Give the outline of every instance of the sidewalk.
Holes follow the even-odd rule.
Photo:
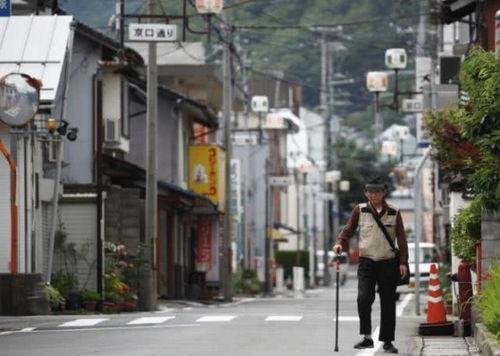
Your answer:
[[[429,336],[421,337],[419,336],[414,339],[415,347],[414,346],[415,353],[411,356],[479,356],[481,354],[472,337],[435,336]]]

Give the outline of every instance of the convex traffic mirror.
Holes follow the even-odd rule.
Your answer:
[[[41,86],[41,82],[25,74],[15,73],[10,73],[0,79],[0,120],[10,126],[23,126],[29,122],[34,116],[38,110],[39,102],[39,89]]]

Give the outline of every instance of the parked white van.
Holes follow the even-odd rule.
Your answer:
[[[429,279],[430,271],[430,266],[434,264],[438,265],[440,261],[439,260],[439,252],[437,248],[434,243],[424,242],[419,242],[419,264],[420,286],[427,287]],[[398,292],[402,292],[409,291],[413,290],[415,286],[415,243],[408,243],[409,264],[410,270],[410,282],[408,286],[402,286],[398,287]]]

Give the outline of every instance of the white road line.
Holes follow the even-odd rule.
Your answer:
[[[73,321],[64,323],[58,326],[61,327],[80,327],[93,326],[108,320],[110,319],[101,318],[103,319],[77,319]]]
[[[156,324],[154,325],[143,325],[134,327],[124,326],[109,327],[89,328],[67,329],[62,329],[40,330],[35,330],[31,333],[50,333],[71,332],[96,331],[120,330],[136,331],[138,329],[151,329],[176,328],[180,328],[197,327],[201,324],[172,324],[170,325]]]
[[[170,316],[168,317],[144,317],[133,320],[127,323],[127,325],[134,325],[153,324],[159,324],[163,323],[168,320],[174,319],[176,317],[174,316]]]
[[[184,307],[183,310],[186,311],[193,310],[193,307]]]
[[[31,332],[37,328],[33,327],[30,327],[28,328],[24,328],[19,331],[20,332]]]
[[[226,315],[218,315],[220,316],[215,315],[213,316],[205,316],[200,318],[195,322],[226,322],[231,321],[238,316]]]
[[[299,321],[304,317],[302,316],[269,316],[264,320],[267,321]]]
[[[372,337],[374,341],[374,348],[370,349],[366,349],[359,352],[354,356],[371,356],[375,354],[382,345],[383,343],[380,341],[378,341],[379,332],[380,326],[377,326],[377,327],[373,333],[372,332]],[[397,317],[401,316],[405,308],[414,296],[411,293],[406,295],[404,299],[397,306],[396,311],[396,315]]]
[[[339,322],[355,322],[359,321],[359,317],[357,316],[339,316]],[[335,317],[331,320],[336,321],[336,317]]]
[[[5,332],[0,332],[0,336],[5,335],[9,335],[15,333],[12,331],[7,331]]]
[[[404,310],[411,300],[413,298],[414,294],[413,293],[410,293],[406,294],[403,300],[397,305],[396,312],[396,316],[401,316]]]

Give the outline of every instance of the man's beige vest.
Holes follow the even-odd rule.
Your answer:
[[[395,254],[392,250],[387,240],[370,212],[370,209],[367,203],[359,204],[360,208],[360,214],[358,224],[360,229],[359,236],[359,246],[360,256],[363,257],[369,258],[375,261],[390,259],[394,258]],[[380,220],[394,241],[395,241],[396,217],[399,210],[395,207],[390,205]]]

